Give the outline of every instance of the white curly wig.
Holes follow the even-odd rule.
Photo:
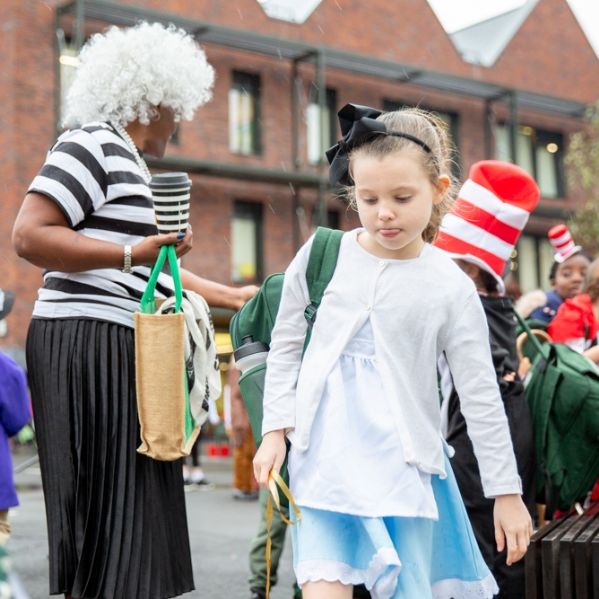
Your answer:
[[[67,95],[67,109],[63,125],[70,127],[94,121],[111,121],[124,126],[135,120],[147,125],[155,114],[157,105],[169,107],[174,111],[176,120],[191,120],[195,109],[211,99],[214,79],[214,70],[207,60],[203,51],[192,37],[183,30],[171,25],[166,27],[158,23],[141,22],[134,27],[123,29],[113,26],[104,33],[94,35],[81,50],[79,66]]]

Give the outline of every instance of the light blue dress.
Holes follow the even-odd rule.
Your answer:
[[[304,453],[291,448],[289,455],[289,469],[291,490],[301,510],[301,520],[291,527],[295,572],[299,584],[318,580],[339,581],[345,584],[365,584],[374,599],[488,599],[498,592],[498,588],[479,551],[448,459],[445,460],[447,479],[421,472],[416,466],[406,464],[399,438],[376,366],[372,328],[368,321],[347,346],[330,375],[311,432],[310,445]]]

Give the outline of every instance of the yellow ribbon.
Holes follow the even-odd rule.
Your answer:
[[[267,536],[265,556],[266,558],[266,580],[265,599],[269,599],[270,587],[271,555],[272,543],[271,534],[271,530],[273,515],[273,501],[276,506],[280,516],[283,522],[288,525],[293,525],[301,520],[301,513],[287,485],[278,472],[271,470],[269,477],[268,484],[270,493],[268,497],[266,511],[266,528]],[[295,521],[289,520],[281,511],[280,499],[277,484],[288,501],[290,506],[293,510],[295,515]]]

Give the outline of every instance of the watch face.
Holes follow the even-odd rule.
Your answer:
[[[294,23],[304,23],[322,1],[320,0],[302,0],[301,2],[297,0],[258,0],[258,2],[269,17]]]

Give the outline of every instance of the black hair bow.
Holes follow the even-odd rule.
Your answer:
[[[349,167],[349,152],[377,135],[386,133],[386,127],[384,123],[375,119],[383,113],[380,111],[366,106],[347,104],[337,113],[343,138],[325,153],[330,165],[329,179],[332,186],[348,186],[352,184],[351,178],[348,171]]]
[[[427,152],[431,152],[431,148],[419,139],[411,135],[399,132],[387,131],[385,124],[376,118],[383,113],[376,109],[351,103],[346,105],[337,113],[343,138],[325,153],[330,165],[329,178],[332,187],[343,186],[349,186],[353,183],[349,173],[349,155],[350,151],[369,141],[377,135],[391,135],[408,139],[418,144]]]

